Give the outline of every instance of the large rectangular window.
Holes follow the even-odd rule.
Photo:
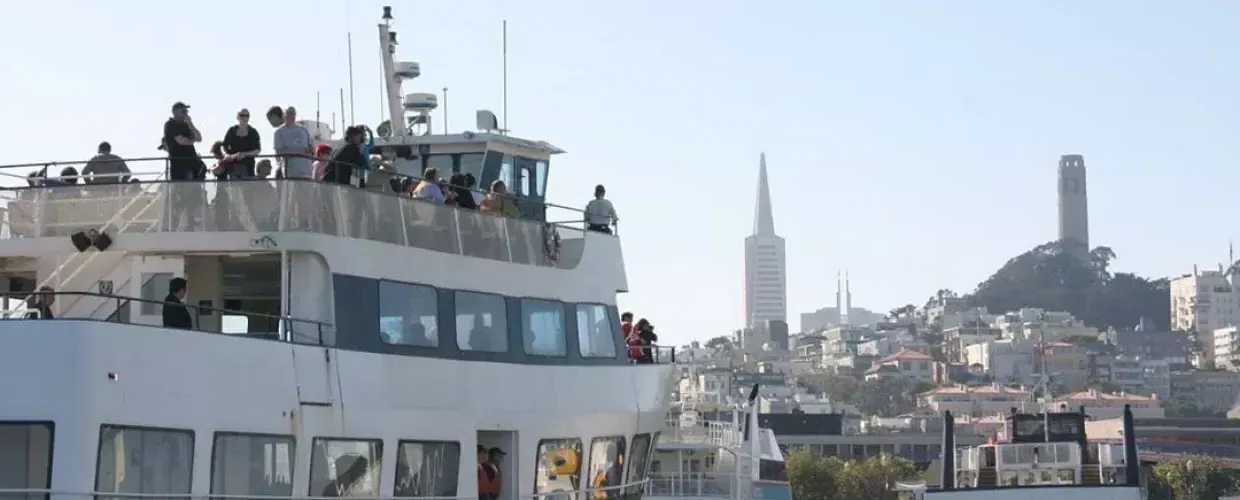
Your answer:
[[[522,299],[521,304],[524,348],[527,354],[545,356],[565,356],[567,351],[564,323],[564,305],[558,302],[534,299]]]
[[[647,467],[652,451],[652,444],[654,440],[650,434],[638,434],[633,437],[628,463],[627,478],[625,484],[632,484],[645,480],[647,473]]]
[[[456,333],[458,346],[461,350],[495,352],[506,352],[508,348],[508,335],[505,298],[498,295],[472,292],[458,291],[454,293],[455,299]]]
[[[380,474],[383,449],[381,440],[354,440],[315,438],[312,450],[308,495],[324,497],[378,497],[380,489]]]
[[[460,445],[456,442],[428,441],[401,441],[398,448],[395,483],[393,493],[394,497],[455,497],[457,493],[457,483],[460,464]]]
[[[564,438],[566,439],[545,439],[540,441],[537,448],[535,483],[534,494],[542,494],[557,492],[573,492],[578,490],[579,478],[581,466],[582,443],[580,439]]]
[[[593,492],[594,498],[619,498],[622,493],[615,488],[623,484],[626,438],[621,436],[596,438],[591,441],[589,464],[589,489]]]
[[[215,433],[212,454],[211,483],[211,493],[219,495],[254,496],[292,496],[292,478],[295,453],[295,439],[289,436],[231,433]]]
[[[436,291],[433,287],[388,281],[379,281],[379,330],[383,342],[388,344],[427,347],[438,347],[438,299]]]
[[[618,334],[613,327],[607,307],[597,304],[578,304],[576,308],[579,348],[582,357],[595,357],[614,358],[616,354],[615,344]]]
[[[188,430],[103,425],[100,429],[95,490],[102,493],[185,495],[190,493],[194,446],[194,433]]]
[[[52,440],[54,432],[53,424],[49,422],[0,422],[0,489],[51,489],[51,479]],[[46,498],[46,494],[0,495],[9,500],[34,500]]]

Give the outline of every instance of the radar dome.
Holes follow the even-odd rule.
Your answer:
[[[397,62],[395,70],[396,75],[403,79],[414,79],[420,77],[420,65],[416,62]]]
[[[438,98],[436,94],[430,93],[413,93],[405,96],[403,104],[403,108],[407,111],[420,113],[433,111],[438,107]]]

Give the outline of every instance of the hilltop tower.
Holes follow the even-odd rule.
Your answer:
[[[1089,239],[1088,207],[1087,194],[1086,169],[1082,155],[1073,154],[1060,156],[1058,172],[1058,238],[1069,250],[1083,259],[1087,259],[1090,248]]]

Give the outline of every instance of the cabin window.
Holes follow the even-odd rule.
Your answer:
[[[456,442],[422,441],[400,441],[398,449],[395,482],[393,497],[455,497],[457,493],[458,472],[460,464],[460,445]]]
[[[438,326],[437,319],[438,301],[436,289],[430,287],[387,281],[379,281],[379,330],[383,342],[388,344],[427,347],[438,347]]]
[[[581,304],[576,306],[577,330],[580,354],[584,357],[603,357],[610,358],[616,356],[615,342],[618,335],[612,325],[608,310],[605,306],[596,304]]]
[[[611,489],[623,484],[625,453],[625,437],[600,437],[592,440],[589,461],[589,490],[602,490],[603,495],[596,495],[597,498],[603,496],[610,497],[618,496],[619,492],[612,493]]]
[[[461,173],[472,174],[477,182],[481,182],[483,173],[484,159],[484,154],[480,153],[473,153],[469,154],[461,154],[459,160],[458,171]]]
[[[454,291],[455,302],[457,346],[462,350],[494,352],[506,352],[508,348],[508,337],[505,299],[498,295],[472,292]]]
[[[579,484],[581,452],[583,447],[580,439],[544,439],[539,442],[537,452],[534,494],[540,494],[578,491],[575,485]]]
[[[627,468],[627,477],[626,484],[636,483],[644,480],[647,473],[647,468],[652,450],[651,446],[653,441],[651,434],[638,434],[633,437]]]
[[[531,355],[548,356],[565,356],[567,351],[564,321],[564,307],[562,303],[552,301],[533,299],[522,299],[521,304],[523,331],[523,340],[526,353]]]
[[[454,170],[454,159],[452,154],[436,154],[426,156],[426,162],[423,171],[427,168],[435,168],[438,174],[442,179],[446,180],[450,177]]]
[[[381,440],[352,440],[315,438],[312,453],[308,495],[324,497],[378,497],[380,489],[380,474],[383,448]]]
[[[294,438],[289,436],[229,433],[215,433],[212,455],[211,478],[211,493],[221,495],[252,496],[292,496],[292,485],[295,444]]]
[[[535,168],[535,181],[536,193],[538,197],[543,198],[545,197],[545,191],[548,172],[548,163],[545,161],[537,161]]]
[[[175,495],[186,495],[190,493],[194,448],[194,433],[188,430],[147,428],[104,425],[100,428],[95,487],[96,492],[108,493]]]
[[[513,157],[509,155],[503,155],[500,162],[500,168],[497,179],[503,181],[509,193],[517,192],[516,191],[513,186],[513,172],[514,168],[513,161]]]
[[[535,192],[535,161],[531,159],[523,157],[516,157],[514,164],[517,178],[516,181],[517,187],[511,191],[527,197],[532,196]]]
[[[51,489],[51,471],[53,424],[49,422],[0,422],[0,465],[0,489]],[[25,500],[48,497],[43,494],[24,495]],[[1,495],[15,500],[22,499],[23,495]]]

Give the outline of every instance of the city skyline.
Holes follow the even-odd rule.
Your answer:
[[[787,321],[786,256],[786,241],[776,234],[766,158],[766,154],[761,152],[759,160],[759,172],[755,202],[753,228],[751,234],[745,238],[745,273],[744,278],[745,300],[743,327],[751,327],[763,324],[767,321]]]

